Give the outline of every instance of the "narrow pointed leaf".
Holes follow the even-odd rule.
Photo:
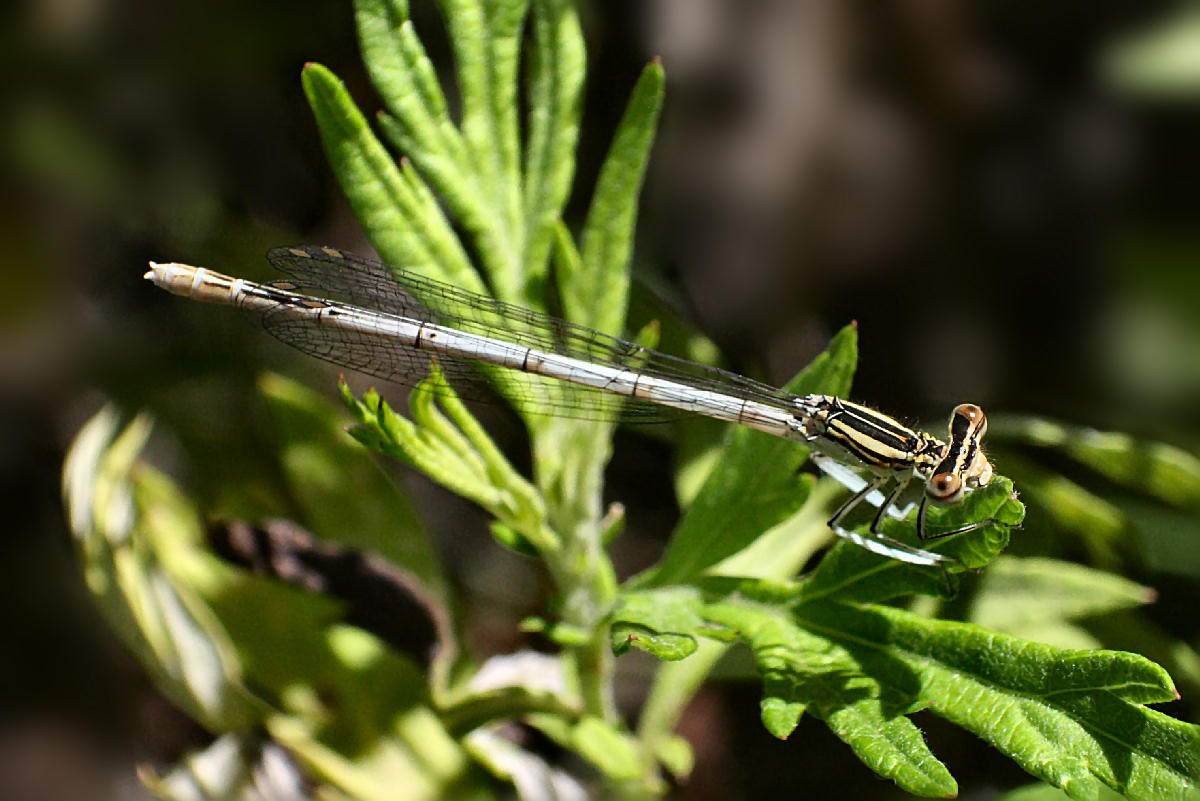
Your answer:
[[[1156,594],[1151,589],[1118,575],[1060,560],[1041,558],[1020,558],[1001,556],[983,573],[969,612],[971,622],[1006,633],[1021,633],[1030,628],[1045,624],[1048,620],[1071,621],[1137,607],[1152,602]]]
[[[520,249],[524,236],[521,202],[520,154],[517,114],[517,77],[522,26],[529,0],[439,0],[454,50],[463,107],[462,129],[484,204],[500,221],[496,229],[499,234],[485,258],[489,264],[489,276],[498,296],[508,300],[521,300]]]
[[[388,110],[400,120],[417,145],[411,155],[419,154],[425,160],[444,160],[446,170],[458,171],[465,165],[460,161],[464,154],[463,144],[450,119],[448,108],[434,69],[413,29],[406,7],[395,0],[356,0],[355,17],[363,59],[373,83]]]
[[[372,244],[386,262],[407,268],[420,269],[438,278],[477,292],[483,291],[483,285],[472,268],[459,240],[442,214],[431,215],[369,126],[341,81],[324,66],[309,63],[302,72],[302,83],[317,122],[331,167],[354,211],[366,230]]]
[[[1177,447],[1163,443],[1141,440],[1120,432],[1101,431],[1034,417],[1009,416],[1000,418],[991,427],[994,436],[1025,444],[1052,449],[1062,453],[1116,483],[1147,494],[1172,505],[1195,508],[1200,505],[1200,458]]]
[[[660,62],[654,61],[645,68],[633,92],[599,176],[582,236],[579,271],[558,275],[565,310],[571,320],[613,335],[622,335],[629,293],[629,266],[641,187],[645,174],[662,104],[665,75]]]
[[[570,190],[575,168],[575,148],[578,141],[582,91],[586,68],[586,55],[577,12],[570,0],[533,0],[533,41],[529,69],[529,129],[526,146],[524,183],[526,243],[523,261],[527,283],[544,281],[547,268],[547,259],[555,229]]]

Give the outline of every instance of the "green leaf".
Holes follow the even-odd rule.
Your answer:
[[[620,655],[635,647],[666,661],[682,659],[694,653],[697,646],[695,636],[706,624],[698,614],[700,594],[697,589],[686,587],[672,587],[661,590],[623,595],[614,613],[611,634],[614,654]]]
[[[1200,655],[1193,647],[1145,616],[1131,611],[1126,611],[1091,617],[1083,623],[1087,632],[1106,645],[1139,653],[1163,665],[1179,685],[1183,686],[1182,695],[1187,696],[1200,692]]]
[[[641,778],[642,772],[641,758],[635,743],[629,735],[597,717],[585,717],[573,728],[571,741],[574,750],[594,765],[611,779],[629,781]]]
[[[463,786],[465,762],[426,704],[426,679],[410,661],[387,650],[379,640],[364,631],[337,623],[341,605],[331,599],[233,568],[209,554],[196,512],[165,478],[136,460],[150,429],[143,417],[121,432],[118,417],[108,409],[83,428],[68,459],[63,480],[68,510],[80,543],[88,583],[116,629],[158,684],[179,706],[213,732],[246,731],[263,724],[314,777],[342,790],[361,789],[358,798],[396,798],[394,780],[410,791],[428,789],[411,797],[438,798],[446,785]],[[372,756],[351,763],[343,754],[369,752]]]
[[[439,711],[443,723],[452,735],[459,737],[490,723],[515,720],[534,714],[549,714],[571,720],[579,716],[577,705],[566,703],[559,694],[541,691],[537,688],[509,686],[464,695],[443,706]]]
[[[1200,577],[1200,517],[1192,512],[1185,512],[1165,507],[1160,504],[1140,502],[1129,499],[1120,499],[1119,504],[1121,509],[1135,525],[1136,539],[1147,569],[1195,578]]]
[[[1200,10],[1193,3],[1172,4],[1169,12],[1146,28],[1116,42],[1105,55],[1103,66],[1107,78],[1117,88],[1131,95],[1150,98],[1183,100],[1194,99],[1200,91]]]
[[[521,31],[529,0],[439,0],[454,50],[463,110],[461,127],[484,204],[498,218],[497,235],[483,255],[489,266],[489,276],[498,296],[508,300],[524,298],[520,248],[525,236],[522,215],[519,136],[517,120],[517,77]]]
[[[1047,517],[1054,526],[1077,535],[1097,563],[1110,566],[1118,564],[1120,545],[1128,544],[1129,524],[1120,508],[1066,477],[1015,454],[1005,454],[1004,461],[1005,469],[1010,471],[1026,496],[1032,500],[1035,514]]]
[[[504,230],[505,219],[494,210],[466,141],[449,116],[447,104],[433,66],[407,14],[407,9],[393,0],[357,0],[356,13],[360,43],[370,76],[391,114],[381,113],[377,116],[382,130],[395,147],[418,167],[419,173],[430,181],[451,213],[475,241],[484,270],[497,275],[512,275],[511,238],[520,232]],[[425,214],[433,220],[440,214],[435,201]],[[504,294],[511,299],[541,301],[534,295],[515,297]],[[495,288],[506,294],[513,288],[500,283]],[[414,170],[410,183],[423,183]]]
[[[660,62],[656,60],[645,68],[633,92],[599,176],[584,228],[578,269],[560,272],[558,276],[563,305],[569,319],[606,333],[619,335],[623,332],[629,292],[629,267],[640,192],[662,104],[665,76]]]
[[[405,151],[426,169],[441,175],[457,176],[466,165],[465,146],[450,117],[447,104],[435,70],[413,28],[406,4],[395,0],[355,0],[355,17],[362,56],[373,84],[383,100],[386,108],[400,121],[414,146]]]
[[[343,400],[359,424],[350,429],[351,435],[367,446],[412,465],[446,488],[484,508],[498,520],[492,532],[502,544],[520,552],[551,553],[559,547],[557,535],[547,525],[545,505],[538,491],[518,473],[458,398],[434,362],[428,378],[416,386],[410,396],[412,421],[395,412],[372,391],[358,401],[343,380],[338,384]]]
[[[351,798],[357,801],[433,801],[451,793],[471,797],[483,791],[478,778],[469,774],[466,757],[460,746],[441,731],[434,716],[427,710],[417,710],[399,719],[396,724],[396,736],[379,738],[366,749],[351,756],[327,745],[314,735],[311,724],[294,716],[278,715],[268,720],[266,730],[271,739],[282,744],[302,767],[306,775],[320,782],[318,794],[332,798]]]
[[[642,778],[642,759],[634,739],[625,731],[599,717],[588,715],[573,721],[547,715],[531,715],[528,722],[560,745],[573,751],[590,763],[611,781],[622,782],[632,782]]]
[[[1057,788],[1042,783],[1038,783],[1017,789],[996,797],[992,801],[1066,801],[1071,797]],[[1102,786],[1097,797],[1100,801],[1119,801],[1125,797]]]
[[[160,775],[148,764],[139,765],[138,778],[156,799],[163,801],[220,801],[269,799],[291,794],[298,798],[303,792],[303,779],[298,769],[285,761],[286,757],[280,746],[255,735],[223,734],[200,750],[191,752],[165,775]]]
[[[1036,777],[1060,787],[1074,797],[1093,797],[1100,781],[1132,798],[1187,798],[1200,775],[1200,729],[1145,708],[1141,704],[1175,699],[1174,687],[1163,669],[1139,656],[1122,652],[1062,650],[1013,638],[968,624],[929,620],[889,607],[860,608],[840,606],[799,608],[795,623],[838,644],[861,666],[862,673],[880,684],[880,692],[910,699],[909,709],[924,707],[986,739]]]
[[[1032,634],[1051,621],[1072,621],[1136,607],[1152,602],[1156,595],[1153,590],[1118,575],[1059,560],[1043,558],[1020,558],[1000,556],[982,576],[968,614],[969,619],[976,624],[999,631],[1039,639]]]
[[[529,116],[525,158],[524,191],[526,243],[523,264],[527,284],[544,280],[547,269],[547,259],[563,207],[569,195],[575,167],[575,149],[578,140],[582,93],[586,70],[586,55],[577,12],[570,0],[533,0],[533,46],[528,67]]]
[[[734,632],[752,647],[764,682],[763,722],[775,736],[786,737],[805,710],[822,719],[874,770],[917,794],[947,796],[955,792],[954,781],[928,750],[906,715],[925,708],[981,736],[1032,774],[1078,797],[1092,797],[1102,783],[1135,798],[1189,798],[1200,775],[1200,727],[1183,723],[1142,706],[1177,698],[1173,684],[1162,668],[1135,654],[1112,651],[1074,651],[1022,640],[969,624],[932,620],[887,606],[816,603],[796,605],[796,585],[723,580],[706,582],[706,587],[725,590],[708,602],[697,593],[665,589],[622,600],[622,616],[629,624],[678,626],[677,635]],[[671,616],[658,615],[652,601],[659,592],[673,599]]]
[[[991,436],[1060,452],[1115,483],[1146,494],[1169,504],[1182,507],[1200,507],[1200,458],[1179,448],[1164,443],[1139,440],[1127,434],[1116,432],[1104,432],[1034,417],[1008,416],[989,423]]]
[[[683,780],[690,774],[694,766],[695,758],[691,745],[686,739],[680,736],[671,736],[662,739],[655,744],[655,755],[663,766],[678,780]]]
[[[491,729],[473,731],[465,740],[465,746],[475,760],[497,778],[512,784],[518,799],[538,798],[547,793],[546,788],[552,787],[558,798],[584,798],[588,793],[579,780],[562,768],[552,767],[543,757],[522,748],[499,732]]]
[[[195,553],[205,536],[196,512],[167,479],[138,461],[153,424],[144,414],[125,425],[115,409],[106,406],[81,428],[66,457],[63,476],[64,503],[87,585],[109,623],[171,701],[212,732],[245,731],[258,722],[266,708],[244,687],[242,667],[230,638],[189,580],[206,572]]]
[[[805,502],[804,484],[795,473],[807,458],[808,450],[798,443],[735,426],[715,467],[674,533],[662,560],[652,572],[635,578],[635,586],[662,585],[686,582],[729,556],[740,551],[762,534],[794,513]],[[857,329],[848,325],[834,337],[827,349],[785,387],[796,394],[819,393],[848,395],[857,357]]]
[[[299,384],[274,374],[265,374],[258,382],[259,392],[267,404],[284,472],[295,503],[303,510],[303,525],[319,537],[379,555],[413,573],[429,589],[444,599],[446,590],[445,580],[432,545],[423,529],[410,501],[370,457],[344,433],[349,420],[317,394]]]
[[[373,133],[342,82],[325,67],[310,62],[302,72],[302,83],[317,122],[331,167],[356,216],[362,223],[372,244],[386,262],[407,268],[423,270],[437,278],[480,293],[484,288],[447,219],[440,213],[432,214]]]

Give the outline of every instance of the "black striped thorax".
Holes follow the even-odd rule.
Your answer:
[[[878,471],[899,471],[913,470],[922,475],[932,475],[932,470],[945,459],[946,446],[931,435],[911,429],[892,417],[856,403],[825,395],[809,395],[798,402],[806,434],[814,446],[832,456],[848,455],[857,461]]]

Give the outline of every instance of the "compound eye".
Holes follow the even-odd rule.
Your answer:
[[[942,473],[932,477],[926,487],[926,493],[934,502],[945,503],[952,502],[963,494],[963,484],[961,478],[953,473]]]
[[[953,411],[953,416],[962,416],[966,418],[973,424],[986,424],[986,419],[983,411],[978,405],[967,403],[957,405]]]
[[[951,416],[951,426],[952,438],[957,429],[956,422],[962,420],[966,422],[966,429],[961,433],[964,435],[973,429],[975,438],[980,439],[987,433],[987,421],[986,416],[981,408],[975,404],[965,403],[955,407]]]

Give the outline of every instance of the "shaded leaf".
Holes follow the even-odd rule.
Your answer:
[[[1020,558],[1000,556],[982,576],[968,615],[971,622],[1006,633],[1025,633],[1052,620],[1067,621],[1106,614],[1151,603],[1155,597],[1154,591],[1121,576],[1068,562],[1044,558]]]
[[[1044,516],[1055,527],[1071,532],[1080,538],[1096,563],[1111,567],[1119,563],[1120,546],[1128,542],[1129,524],[1120,508],[1061,474],[1044,468],[1030,460],[1014,454],[1007,454],[1004,459],[1005,468],[1013,474],[1039,517]]]
[[[272,738],[283,745],[304,768],[306,775],[357,801],[438,801],[450,788],[463,795],[480,791],[478,779],[463,775],[466,766],[465,757],[457,745],[440,730],[430,711],[419,711],[397,722],[399,737],[380,738],[351,758],[337,749],[328,747],[315,737],[311,725],[296,717],[277,715],[267,720],[267,731]]]
[[[749,545],[763,532],[787,518],[805,502],[804,484],[795,473],[807,457],[807,449],[798,443],[735,426],[715,467],[672,537],[664,557],[653,571],[634,579],[635,586],[682,583]],[[857,329],[849,325],[835,336],[827,349],[785,387],[796,394],[819,393],[847,395],[857,359]]]
[[[610,779],[630,781],[639,779],[642,774],[642,760],[635,742],[629,735],[597,717],[585,717],[574,727],[571,740],[574,750],[598,768]]]
[[[440,710],[443,722],[452,733],[460,736],[493,722],[526,718],[534,714],[551,715],[566,721],[578,721],[582,712],[576,699],[569,694],[562,661],[558,657],[527,650],[493,657],[485,661],[464,685],[448,695]]]
[[[315,534],[326,540],[380,555],[415,574],[427,588],[444,598],[445,580],[432,545],[423,529],[411,502],[373,460],[344,432],[349,420],[322,397],[303,386],[275,374],[265,374],[258,382],[259,391],[267,404],[284,472],[295,503],[303,510],[304,524]]]
[[[472,732],[466,739],[465,743],[467,748],[475,758],[495,776],[512,784],[519,799],[523,801],[537,799],[541,801],[586,801],[589,797],[587,790],[580,782],[564,770],[551,766],[540,756],[523,749],[512,741],[491,730],[484,729]]]
[[[655,744],[655,755],[663,766],[678,780],[683,780],[690,774],[694,766],[695,757],[690,744],[686,739],[680,736],[670,736],[662,739]]]
[[[635,647],[648,652],[663,660],[672,661],[690,656],[697,648],[695,637],[706,624],[699,614],[700,594],[697,589],[686,587],[672,587],[661,590],[623,595],[614,612],[611,632],[613,652],[620,655]]]
[[[1200,458],[1179,448],[1164,443],[1140,440],[1121,432],[1105,432],[1035,417],[1008,416],[988,425],[992,436],[1039,447],[1048,448],[1064,454],[1115,483],[1146,494],[1170,504],[1183,507],[1200,507]]]
[[[1135,534],[1146,564],[1150,569],[1195,578],[1200,576],[1200,517],[1193,512],[1184,512],[1168,508],[1158,504],[1122,499],[1119,504],[1121,509],[1135,525]]]
[[[380,638],[395,650],[442,677],[453,659],[456,644],[448,612],[414,575],[377,556],[319,540],[306,531],[285,521],[268,520],[255,527],[238,520],[210,527],[210,541],[221,556],[260,575],[267,576],[340,601],[339,618]]]

